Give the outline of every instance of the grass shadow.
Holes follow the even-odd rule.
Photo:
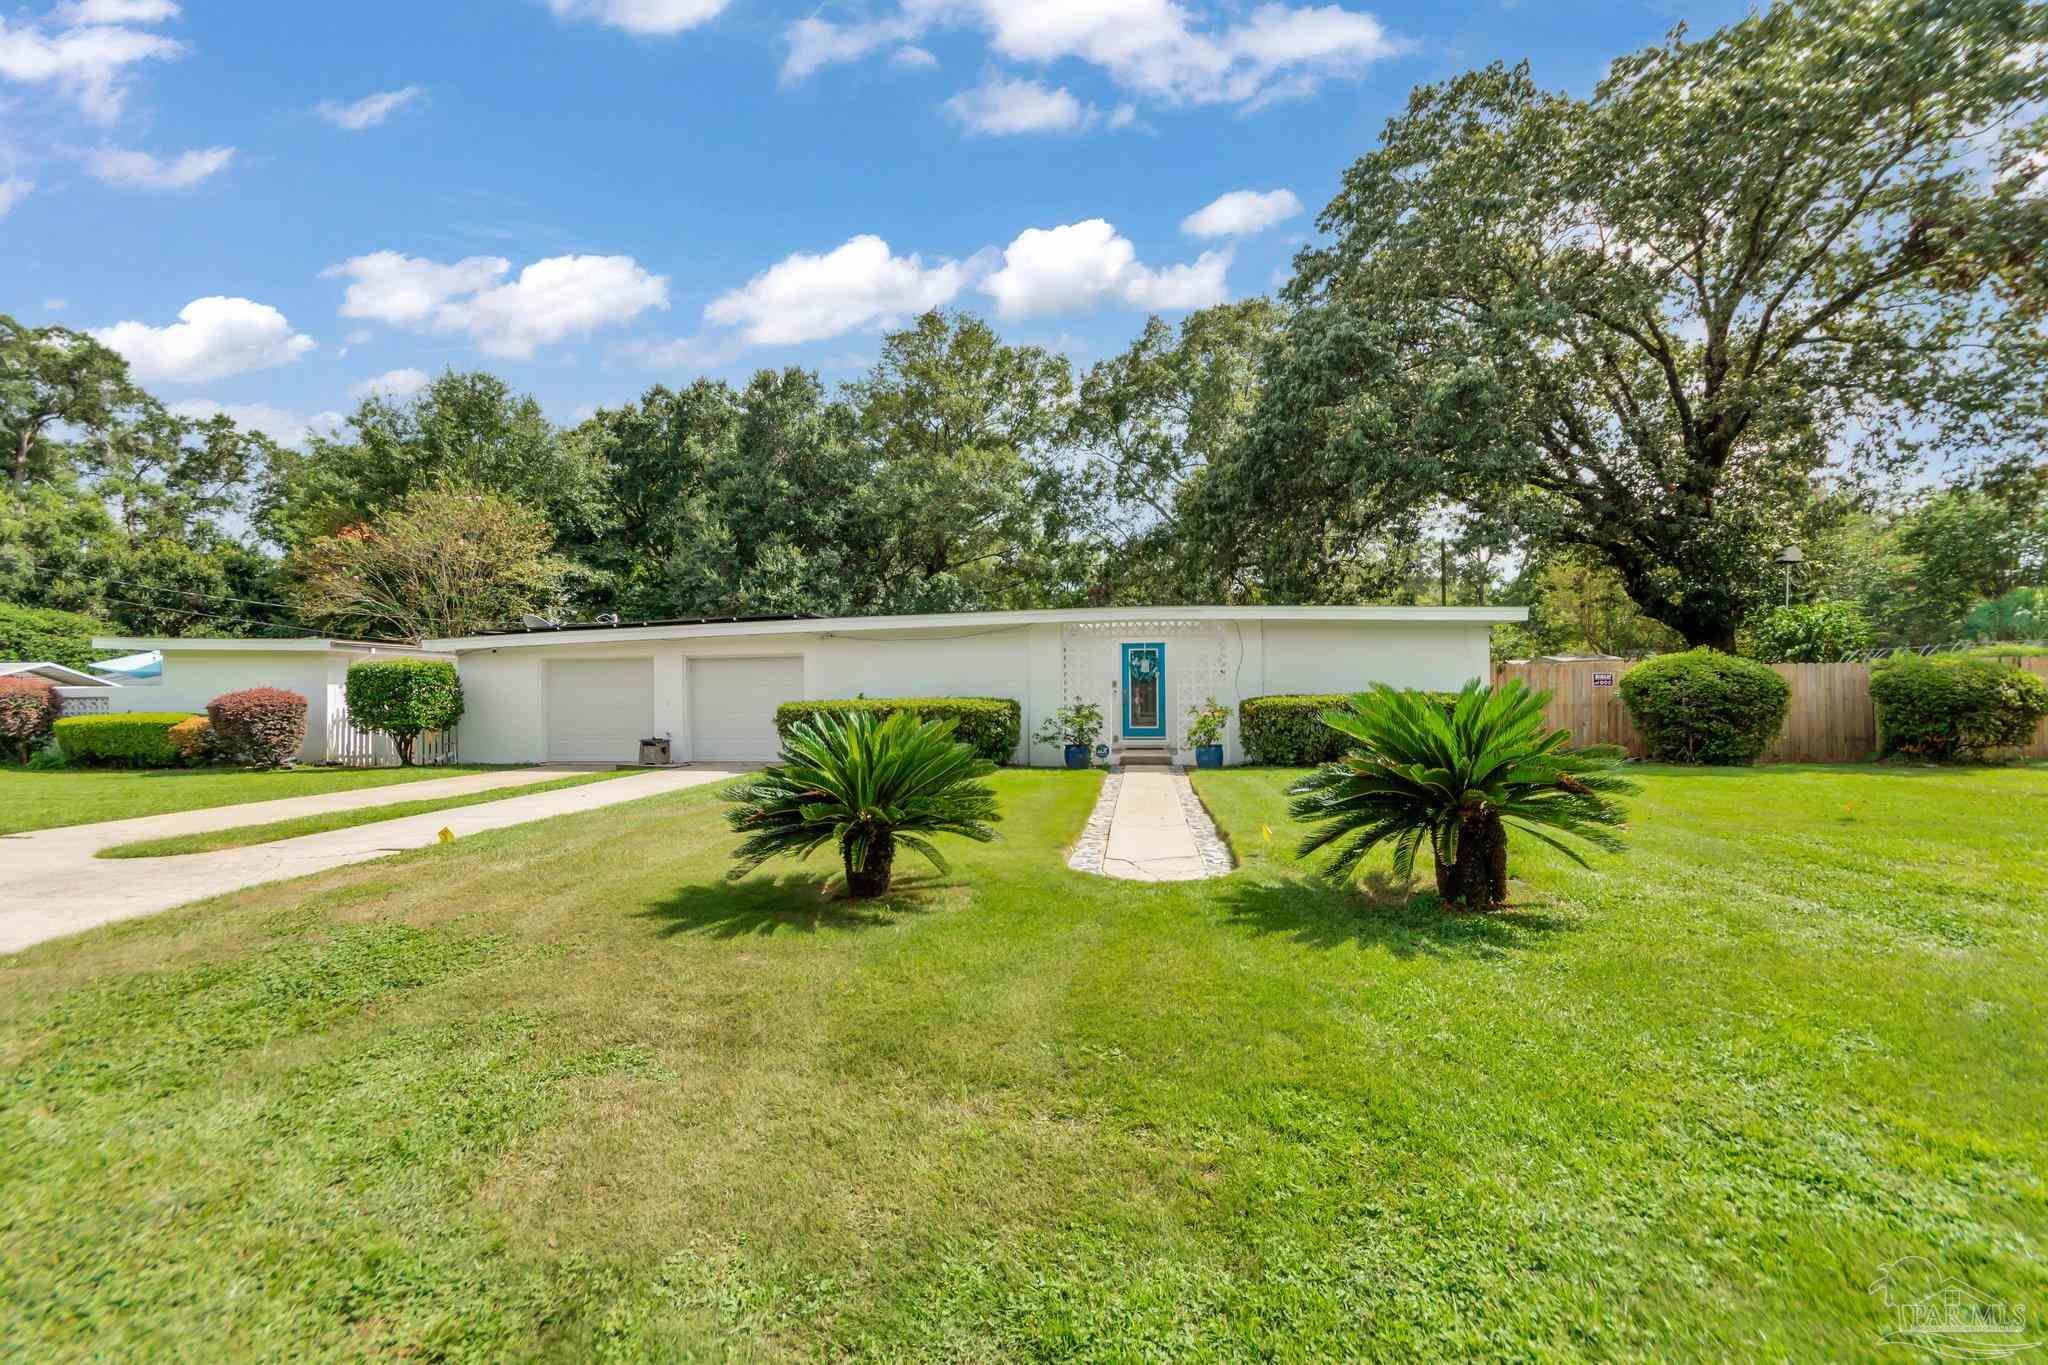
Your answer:
[[[1400,959],[1418,956],[1496,958],[1530,946],[1545,936],[1575,928],[1574,921],[1533,906],[1514,905],[1488,915],[1446,911],[1433,892],[1397,881],[1387,872],[1375,871],[1359,887],[1346,889],[1308,878],[1274,882],[1240,881],[1229,886],[1221,895],[1226,921],[1260,935],[1281,935],[1302,946],[1324,950],[1350,946],[1383,950]]]
[[[701,883],[679,888],[667,898],[634,913],[634,917],[656,922],[660,938],[696,933],[721,940],[768,936],[779,932],[814,933],[822,929],[855,930],[891,924],[898,914],[922,910],[922,878],[897,877],[888,894],[870,901],[847,900],[840,879],[795,873],[774,877],[752,876],[738,882]]]

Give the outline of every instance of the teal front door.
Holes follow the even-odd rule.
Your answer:
[[[1166,731],[1164,711],[1165,647],[1162,643],[1126,644],[1121,645],[1122,659],[1121,673],[1123,702],[1122,735],[1126,738],[1164,738]]]

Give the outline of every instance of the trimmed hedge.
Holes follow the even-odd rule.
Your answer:
[[[59,747],[69,762],[132,767],[181,767],[183,759],[168,735],[171,728],[193,718],[189,713],[117,713],[64,718],[57,721],[53,730]]]
[[[1666,762],[1708,765],[1741,765],[1753,763],[1777,738],[1789,706],[1790,684],[1766,664],[1704,648],[1659,656],[1635,665],[1619,678],[1619,691],[1653,759]]]
[[[1002,698],[944,697],[940,698],[863,698],[788,702],[777,707],[776,724],[779,735],[786,740],[795,725],[827,712],[842,715],[858,712],[872,713],[879,723],[900,712],[909,712],[921,722],[942,719],[957,720],[955,739],[971,746],[980,757],[1002,765],[1013,759],[1021,732],[1021,707],[1018,701]]]
[[[209,702],[207,712],[216,749],[227,762],[256,767],[283,767],[295,762],[302,750],[307,728],[307,699],[299,693],[270,687],[258,687],[223,694]]]
[[[11,750],[20,762],[26,763],[48,739],[60,712],[60,703],[54,687],[39,677],[0,677],[0,749]]]
[[[360,728],[390,736],[403,766],[412,766],[416,739],[422,734],[452,728],[464,713],[464,699],[456,667],[450,662],[414,659],[395,659],[358,663],[347,670],[346,697],[351,720]]]
[[[2029,672],[1987,660],[1950,656],[1903,656],[1879,664],[1871,673],[1870,692],[1876,708],[1881,752],[1937,760],[1981,758],[2000,750],[2026,746],[2048,709],[2048,684]]]
[[[1248,764],[1303,767],[1337,760],[1352,743],[1348,737],[1322,723],[1322,714],[1348,705],[1354,693],[1335,694],[1275,694],[1244,699],[1239,706],[1240,737]],[[1445,707],[1455,704],[1456,694],[1433,692],[1423,694]]]

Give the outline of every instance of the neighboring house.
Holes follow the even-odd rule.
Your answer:
[[[106,680],[92,674],[52,662],[0,662],[0,677],[37,677],[55,686],[100,686],[106,684]]]
[[[828,619],[709,620],[541,627],[425,643],[458,659],[467,701],[459,748],[464,762],[634,761],[641,738],[670,737],[675,762],[763,760],[776,755],[775,709],[784,701],[822,698],[976,696],[1015,698],[1024,715],[1017,762],[1058,764],[1059,750],[1029,740],[1056,708],[1078,699],[1100,704],[1107,722],[1103,738],[1112,748],[1163,747],[1186,762],[1188,711],[1211,697],[1232,710],[1225,761],[1242,761],[1235,707],[1245,697],[1282,693],[1351,692],[1378,681],[1401,687],[1451,690],[1489,675],[1490,626],[1525,621],[1526,608],[1210,607],[1043,610]]]
[[[332,639],[195,639],[100,637],[93,640],[94,648],[162,653],[160,676],[152,681],[115,684],[92,678],[93,688],[60,687],[68,715],[86,711],[203,713],[209,701],[224,693],[263,685],[300,693],[308,700],[308,728],[302,758],[310,763],[338,759],[364,738],[350,733],[345,702],[346,671],[351,664],[375,658],[409,657],[448,658],[413,647]]]

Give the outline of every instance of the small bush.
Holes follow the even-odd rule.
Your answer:
[[[1744,653],[1763,662],[1831,663],[1871,646],[1876,636],[1859,603],[1847,601],[1826,601],[1777,607],[1747,632]]]
[[[1012,761],[1021,733],[1021,706],[1017,701],[1003,698],[947,697],[943,698],[907,698],[812,700],[785,703],[777,708],[776,725],[780,738],[788,742],[796,725],[826,713],[842,717],[857,713],[873,715],[878,726],[897,713],[908,713],[920,722],[945,719],[956,720],[954,739],[971,747],[979,757],[1000,765]]]
[[[350,719],[360,728],[389,736],[403,766],[412,766],[415,742],[421,734],[452,728],[465,712],[463,694],[456,667],[449,662],[417,659],[392,659],[353,664],[347,672],[346,695]]]
[[[1654,760],[1678,763],[1720,765],[1753,763],[1777,738],[1789,706],[1790,685],[1766,664],[1703,648],[1655,657],[1631,668],[1619,680],[1620,693]]]
[[[148,768],[179,766],[183,759],[167,735],[171,728],[191,718],[188,713],[118,713],[69,717],[58,720],[53,728],[56,741],[65,758],[71,763]]]
[[[1937,760],[1983,758],[2001,750],[2026,746],[2048,709],[2048,685],[2032,674],[1988,660],[1946,656],[1902,656],[1878,665],[1872,672],[1870,690],[1877,711],[1881,752]]]
[[[26,764],[27,771],[38,772],[61,771],[69,766],[68,760],[60,748],[53,743],[33,753]]]
[[[210,719],[205,716],[194,716],[172,727],[167,733],[167,740],[188,765],[199,766],[214,761],[217,751]]]
[[[1322,718],[1326,712],[1349,709],[1354,694],[1277,694],[1244,699],[1239,706],[1240,740],[1249,764],[1304,767],[1335,761],[1353,744],[1344,734],[1325,725]],[[1457,701],[1455,694],[1423,693],[1446,709]]]
[[[17,761],[26,763],[49,739],[60,712],[60,702],[54,688],[42,679],[26,677],[0,677],[0,751],[10,751]]]
[[[214,741],[220,756],[229,763],[257,767],[282,767],[294,762],[301,752],[307,729],[307,700],[303,695],[277,688],[259,687],[223,694],[208,704],[207,712]]]

